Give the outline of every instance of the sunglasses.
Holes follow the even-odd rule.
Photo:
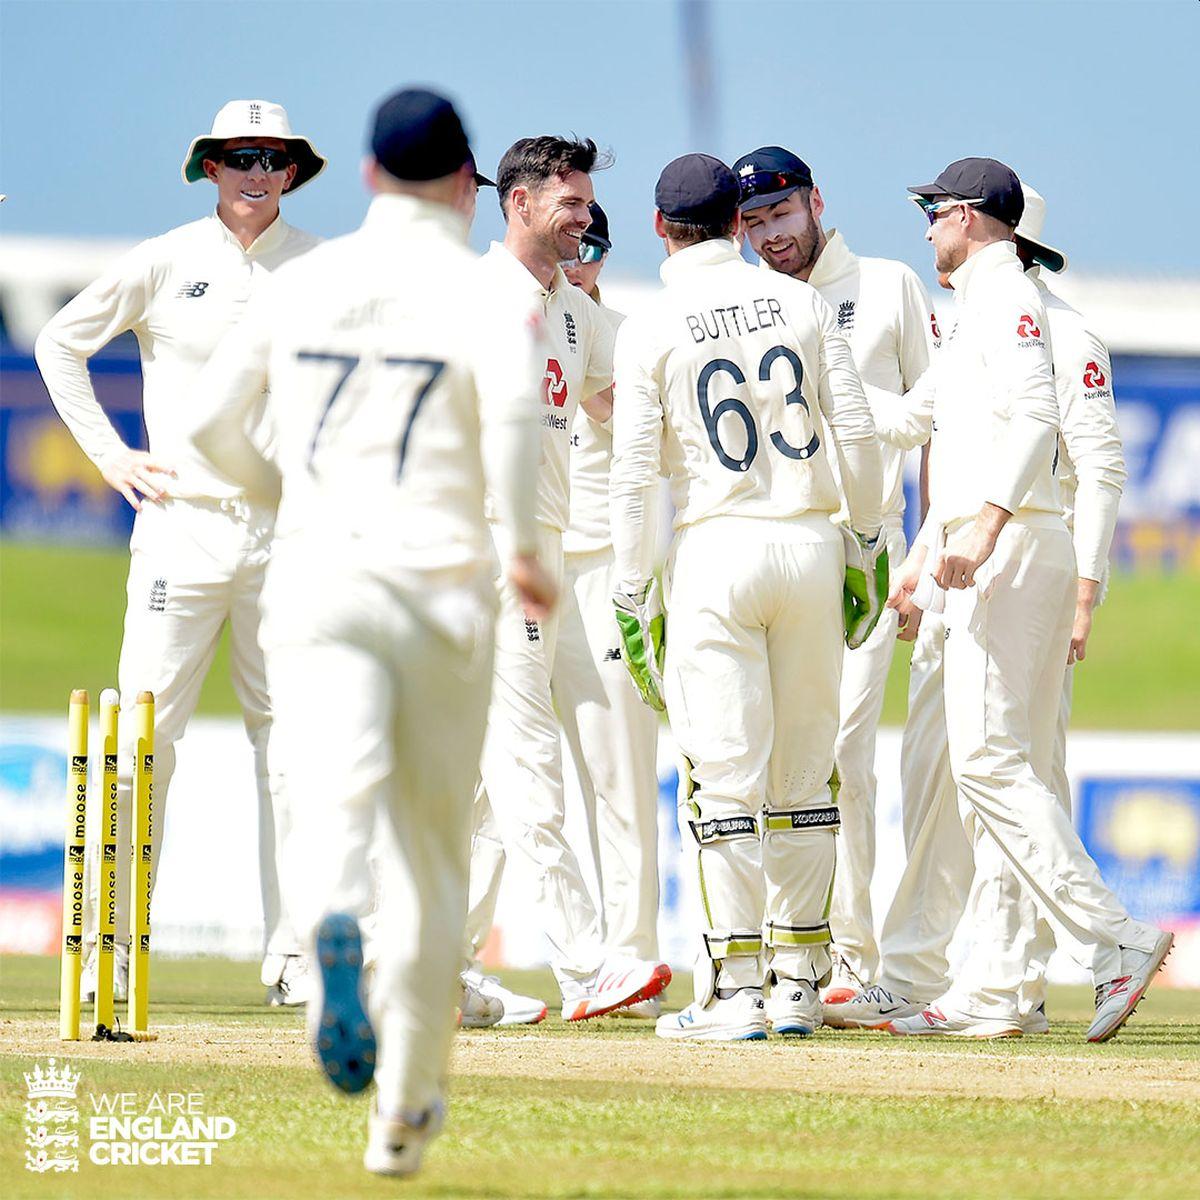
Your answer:
[[[971,207],[980,205],[984,202],[982,198],[966,199],[951,199],[931,203],[923,201],[922,198],[916,198],[917,202],[924,212],[930,226],[934,225],[938,218],[958,206]]]
[[[774,194],[790,188],[812,187],[812,180],[797,173],[785,172],[758,172],[739,177],[740,197],[742,202],[756,196]]]
[[[252,170],[256,163],[260,163],[264,171],[268,173],[285,170],[295,162],[286,151],[262,147],[247,147],[222,152],[219,157],[225,165],[235,170],[246,172]]]
[[[601,261],[607,252],[604,248],[595,244],[581,242],[577,259],[562,260],[559,265],[565,269],[573,268],[577,265],[587,265]]]

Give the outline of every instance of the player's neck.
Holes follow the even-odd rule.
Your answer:
[[[272,211],[254,212],[240,217],[223,205],[218,204],[217,216],[247,251],[254,242],[280,215],[278,205]]]
[[[827,237],[822,230],[819,236],[815,253],[810,263],[804,268],[792,273],[791,277],[807,283],[819,260],[827,244]]]
[[[523,237],[520,230],[509,225],[504,241],[505,248],[536,278],[543,288],[549,290],[557,267],[557,258],[540,243]]]

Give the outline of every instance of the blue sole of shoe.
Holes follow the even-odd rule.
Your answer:
[[[811,1036],[814,1031],[812,1027],[803,1025],[787,1026],[774,1025],[774,1033],[785,1036],[798,1036],[802,1037]]]
[[[741,1037],[735,1040],[767,1040],[767,1034],[762,1031],[757,1031]]]
[[[361,999],[361,978],[363,959],[361,936],[356,920],[348,914],[332,914],[321,921],[316,940],[316,956],[322,984],[322,1003],[317,1027],[316,1052],[325,1074],[336,1087],[347,1093],[356,1093],[365,1089],[373,1078],[377,1051],[376,1038]]]

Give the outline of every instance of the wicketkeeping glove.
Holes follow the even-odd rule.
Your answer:
[[[616,619],[622,638],[625,662],[644,702],[657,711],[665,712],[664,688],[662,674],[665,646],[665,620],[657,580],[651,580],[638,594],[616,591],[613,595]]]
[[[850,649],[856,649],[866,641],[875,627],[884,609],[889,591],[889,562],[886,544],[882,531],[870,540],[845,526],[841,526],[845,547],[846,570],[843,591],[843,605],[846,643]]]

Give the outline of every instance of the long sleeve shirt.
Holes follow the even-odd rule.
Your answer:
[[[665,288],[621,326],[617,336],[614,390],[614,451],[610,488],[617,584],[632,589],[646,580],[652,567],[654,510],[660,468],[670,481],[675,531],[721,514],[784,519],[810,512],[833,514],[839,507],[839,495],[829,463],[830,450],[837,452],[852,525],[870,535],[880,527],[882,480],[879,449],[869,408],[846,341],[838,332],[834,312],[810,285],[774,273],[756,270],[742,261],[731,241],[719,238],[675,252],[659,269]]]
[[[206,411],[208,399],[193,386],[213,350],[242,317],[252,297],[278,267],[314,248],[319,239],[287,225],[280,216],[246,249],[215,214],[140,243],[65,306],[42,330],[35,345],[36,360],[54,405],[82,449],[97,466],[125,445],[96,400],[87,367],[88,359],[121,333],[132,330],[140,346],[143,380],[143,413],[151,454],[178,472],[178,478],[160,477],[168,493],[187,498],[229,498],[244,490],[217,472],[195,452],[189,436]]]

